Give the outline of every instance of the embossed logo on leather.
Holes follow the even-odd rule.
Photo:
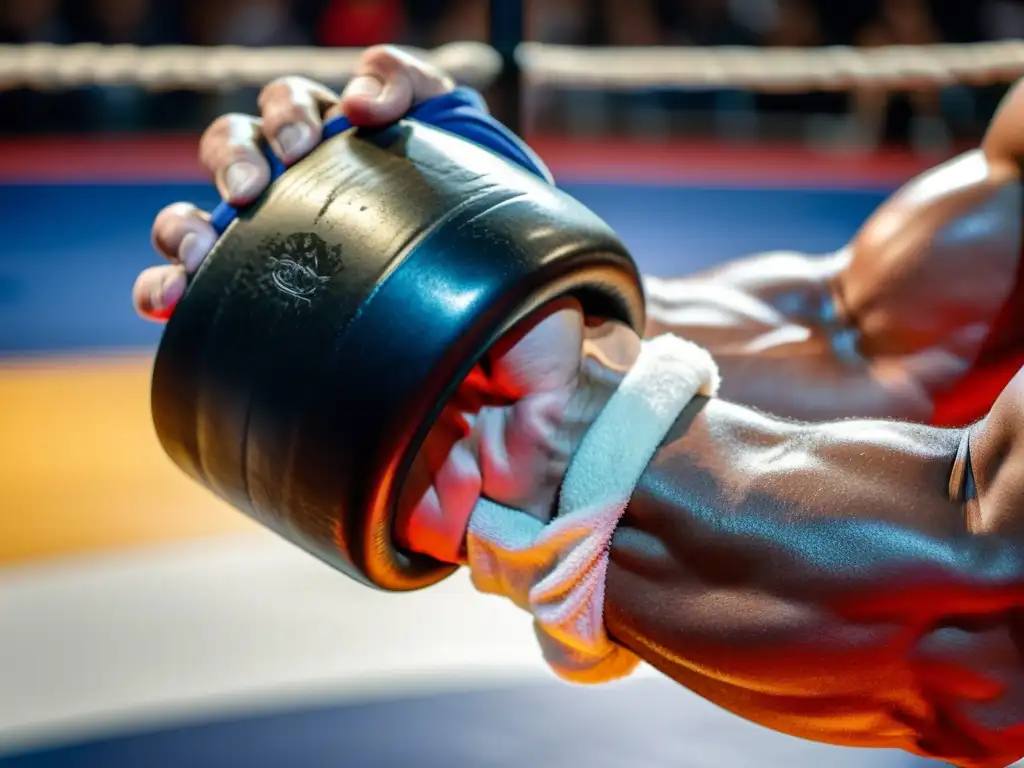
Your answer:
[[[270,256],[271,276],[274,286],[283,293],[308,304],[319,289],[331,280],[331,275],[324,272],[337,272],[340,267],[340,247],[328,245],[322,238],[312,233],[295,233],[284,238],[274,249],[279,255]]]

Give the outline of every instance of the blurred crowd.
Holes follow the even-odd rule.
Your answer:
[[[527,40],[598,46],[714,46],[733,45],[784,46],[924,44],[1024,37],[1024,0],[637,0],[526,0]],[[429,47],[453,40],[488,40],[488,2],[484,0],[6,0],[0,3],[0,42],[108,43],[273,46],[290,45],[365,46],[380,42],[398,42]],[[981,130],[1000,94],[999,89],[945,88],[902,94],[862,91],[849,93],[772,96],[738,93],[663,93],[626,96],[595,93],[532,99],[531,116],[542,125],[564,130],[675,131],[683,114],[687,125],[708,121],[713,129],[741,133],[756,122],[759,130],[812,131],[815,125],[843,126],[853,141],[872,142],[896,138],[924,146],[969,137]],[[0,128],[1,132],[88,130],[179,130],[196,128],[225,103],[197,93],[146,94],[127,88],[84,89],[71,93],[41,93],[23,90],[0,92]]]

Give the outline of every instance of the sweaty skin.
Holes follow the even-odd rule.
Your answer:
[[[661,671],[724,708],[775,730],[836,744],[898,748],[967,768],[1001,768],[1024,756],[1024,665],[1021,658],[1024,599],[1024,371],[998,399],[989,417],[969,432],[902,423],[852,420],[815,424],[788,423],[718,399],[695,401],[682,415],[647,470],[613,539],[604,618],[610,635]]]
[[[713,351],[723,371],[723,397],[798,419],[821,420],[851,416],[899,418],[959,427],[980,418],[1024,361],[1024,303],[1019,296],[1022,240],[1022,195],[1019,164],[1024,152],[1024,85],[1018,84],[1006,97],[979,149],[968,152],[911,180],[875,212],[846,247],[826,257],[774,252],[739,260],[694,277],[648,281],[650,335],[669,331],[701,343]]]

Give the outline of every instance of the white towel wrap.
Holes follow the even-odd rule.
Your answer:
[[[587,433],[572,460],[562,486],[556,518],[546,524],[525,513],[482,499],[472,513],[467,540],[467,555],[473,583],[479,591],[506,596],[534,616],[536,632],[547,664],[562,678],[579,683],[600,683],[627,676],[639,662],[633,653],[609,640],[603,621],[605,582],[611,538],[643,472],[676,419],[696,395],[714,396],[719,382],[717,366],[707,351],[678,337],[668,335],[644,342],[638,359]]]

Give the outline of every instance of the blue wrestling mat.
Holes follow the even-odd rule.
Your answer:
[[[160,330],[136,319],[129,303],[131,284],[138,271],[159,261],[149,246],[149,228],[156,211],[169,202],[185,199],[211,209],[217,201],[208,184],[108,184],[79,183],[67,185],[32,184],[0,186],[2,253],[0,260],[0,353],[11,354],[155,345]],[[887,193],[868,190],[706,189],[659,185],[567,184],[562,185],[614,226],[646,272],[662,276],[684,274],[730,258],[774,249],[825,252],[843,244]]]

